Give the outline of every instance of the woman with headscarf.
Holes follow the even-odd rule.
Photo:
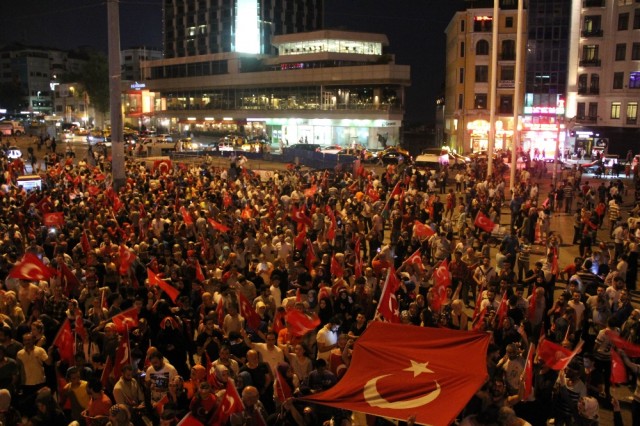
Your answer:
[[[109,410],[109,421],[105,426],[133,426],[133,423],[131,423],[130,418],[131,417],[128,408],[123,404],[114,404]]]
[[[190,374],[190,379],[184,383],[184,387],[187,392],[188,399],[191,399],[198,391],[200,383],[207,381],[207,372],[205,367],[199,364],[195,364],[191,369]]]
[[[320,320],[323,325],[328,323],[333,316],[333,309],[330,297],[323,297],[319,299],[318,306],[319,306],[318,311],[318,316]]]
[[[227,382],[229,379],[229,370],[225,365],[219,364],[210,369],[208,381],[211,386],[211,391],[217,396],[222,393],[226,390]]]

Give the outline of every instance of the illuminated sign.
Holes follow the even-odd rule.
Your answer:
[[[472,132],[488,132],[490,129],[490,124],[488,121],[484,120],[474,120],[476,121],[469,122],[467,125],[467,130],[471,131]]]
[[[235,51],[243,53],[260,54],[260,40],[258,4],[257,0],[238,0],[236,6]]]
[[[548,123],[523,123],[523,129],[529,131],[552,131],[557,132],[560,128],[556,125],[558,124]]]
[[[146,84],[144,83],[140,83],[136,82],[130,85],[130,87],[131,89],[136,90],[140,90],[146,88]]]
[[[476,21],[492,21],[492,17],[490,16],[475,16],[474,19]]]

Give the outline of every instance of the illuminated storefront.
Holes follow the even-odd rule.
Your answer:
[[[556,143],[557,143],[560,156],[564,156],[565,150],[566,131],[564,122],[565,106],[565,100],[559,95],[554,95],[552,101],[553,105],[544,106],[540,106],[540,99],[537,99],[538,96],[528,92],[525,96],[524,117],[522,118],[520,139],[522,151],[529,154],[533,158],[555,158]]]
[[[468,143],[469,150],[472,152],[486,151],[488,147],[490,125],[489,121],[482,119],[478,119],[468,123],[467,128],[469,138]],[[513,126],[513,119],[503,118],[495,121],[496,133],[494,145],[494,150],[506,150],[511,149],[513,142],[513,137],[514,133]]]

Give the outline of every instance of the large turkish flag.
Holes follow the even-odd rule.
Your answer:
[[[486,358],[489,336],[484,333],[420,327],[379,322],[373,322],[358,340],[353,351],[351,364],[343,378],[331,389],[302,399],[334,407],[402,420],[406,420],[410,415],[416,415],[416,423],[448,426],[487,379]]]

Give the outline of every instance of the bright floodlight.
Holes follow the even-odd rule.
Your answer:
[[[237,10],[235,30],[235,52],[256,54],[260,54],[260,37],[258,19],[258,4],[257,0],[237,0]]]

